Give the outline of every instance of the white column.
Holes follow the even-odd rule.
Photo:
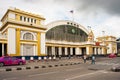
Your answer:
[[[41,33],[41,42],[40,42],[41,44],[40,49],[41,47],[41,52],[42,54],[46,54],[45,51],[45,33]]]
[[[112,53],[112,46],[113,48],[112,43],[108,43],[110,44],[106,47],[108,47],[107,52],[108,54]]]
[[[82,55],[82,49],[80,47],[79,50],[80,55]]]
[[[70,54],[73,55],[73,48],[71,46],[70,50]]]
[[[62,49],[63,48],[59,47],[59,55],[62,55]]]
[[[78,46],[75,50],[76,50],[75,56],[76,55],[80,55],[80,51]]]
[[[47,45],[45,48],[45,53],[48,54],[47,51]]]
[[[97,54],[96,49],[95,47],[94,50],[94,54]]]
[[[55,47],[52,47],[52,55],[55,55]]]
[[[86,47],[86,54],[89,55],[90,54],[89,51],[89,47]]]
[[[2,56],[4,56],[4,44],[2,44]]]
[[[16,32],[15,28],[8,28],[8,54],[16,54]]]
[[[99,52],[101,52],[99,47],[98,50],[98,54],[102,54]]]
[[[102,48],[102,54],[106,54],[104,52],[104,48]]]
[[[65,49],[65,55],[68,55],[67,48],[66,46]]]

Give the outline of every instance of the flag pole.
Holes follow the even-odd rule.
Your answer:
[[[70,12],[72,16],[72,21],[74,21],[74,11],[72,9]]]

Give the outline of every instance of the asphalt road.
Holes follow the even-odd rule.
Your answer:
[[[120,72],[113,72],[107,69],[107,67],[110,67],[114,65],[115,64],[120,64],[117,62],[120,62],[120,58],[115,58],[117,59],[109,59],[101,60],[95,63],[97,64],[93,65],[89,64],[89,62],[85,64],[82,63],[77,65],[69,65],[65,66],[51,67],[45,68],[33,69],[27,70],[13,71],[7,72],[3,71],[5,72],[0,72],[0,80],[109,80],[107,79],[112,80],[120,80]],[[95,69],[96,68],[98,69]]]

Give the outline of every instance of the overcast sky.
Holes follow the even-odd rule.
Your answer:
[[[46,24],[56,20],[72,20],[72,13],[71,15],[70,10],[72,10],[74,11],[73,15],[74,17],[74,21],[82,25],[87,28],[89,27],[87,26],[91,26],[91,28],[93,31],[96,37],[99,36],[103,36],[102,31],[105,31],[105,34],[103,35],[108,35],[118,37],[120,37],[120,32],[119,28],[120,20],[120,0],[1,0],[0,3],[0,20],[4,14],[9,7],[15,7],[25,11],[30,12],[37,14],[43,15],[46,19]]]

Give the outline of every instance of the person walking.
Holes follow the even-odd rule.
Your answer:
[[[84,63],[86,63],[86,59],[87,59],[86,53],[83,57]]]
[[[95,57],[96,56],[92,55],[92,60],[91,64],[95,64]]]

